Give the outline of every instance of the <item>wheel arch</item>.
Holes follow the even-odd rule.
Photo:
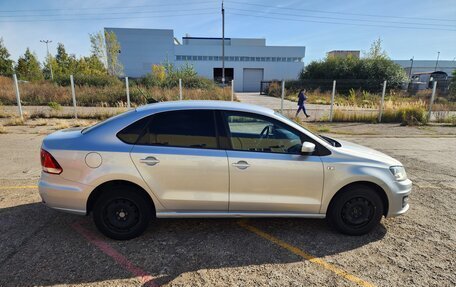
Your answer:
[[[335,198],[339,195],[350,190],[350,187],[357,185],[362,185],[367,186],[376,192],[380,197],[382,201],[384,209],[383,212],[383,216],[387,216],[389,208],[389,204],[388,197],[385,191],[382,187],[375,183],[368,181],[356,181],[345,185],[336,192],[331,199],[328,205],[328,209],[330,208],[333,203]]]
[[[154,218],[156,215],[156,209],[155,204],[152,198],[148,192],[142,187],[130,181],[124,180],[112,180],[103,183],[97,186],[90,194],[87,201],[86,208],[86,213],[87,215],[91,213],[96,202],[101,195],[106,192],[109,192],[109,188],[114,185],[126,185],[132,187],[151,204]]]

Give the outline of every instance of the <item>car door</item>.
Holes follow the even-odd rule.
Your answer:
[[[300,153],[302,142],[306,140],[312,141],[298,131],[275,119],[258,114],[224,111],[223,116],[231,145],[231,150],[227,150],[230,174],[230,188],[229,211],[234,213],[239,212],[303,213],[318,213],[320,208],[323,185],[323,163],[318,155],[304,155]]]
[[[205,211],[228,212],[228,197],[229,177],[226,151],[218,148],[218,141],[216,132],[214,112],[210,110],[179,110],[162,112],[152,116],[146,130],[131,151],[131,157],[142,177],[159,199],[162,205],[170,212],[186,212]]]

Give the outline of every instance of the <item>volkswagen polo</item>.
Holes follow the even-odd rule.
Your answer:
[[[383,217],[393,217],[404,213],[409,209],[408,199],[412,184],[400,162],[380,152],[352,143],[314,134],[278,113],[263,107],[238,103],[217,101],[182,101],[151,104],[131,110],[85,129],[67,129],[50,134],[43,141],[41,151],[42,174],[39,183],[39,190],[43,203],[55,209],[82,215],[92,215],[97,228],[105,235],[113,239],[124,240],[136,237],[143,233],[153,218],[201,217],[277,217],[326,218],[330,226],[345,234],[360,235],[367,233],[377,226]]]

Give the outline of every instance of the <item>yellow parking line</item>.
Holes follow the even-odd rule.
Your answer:
[[[256,234],[265,239],[270,241],[291,252],[313,263],[317,264],[343,278],[364,287],[374,287],[375,285],[364,280],[347,272],[344,270],[333,265],[302,250],[279,239],[251,225],[247,224],[245,220],[242,220],[238,222],[240,226]]]
[[[0,190],[5,189],[34,189],[39,187],[37,186],[0,186]]]

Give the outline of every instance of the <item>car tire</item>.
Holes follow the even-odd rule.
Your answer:
[[[327,220],[330,226],[342,233],[349,235],[363,235],[369,232],[379,224],[384,212],[384,208],[382,200],[378,193],[370,187],[365,185],[352,185],[335,196],[328,207],[327,216]]]
[[[93,219],[99,231],[108,237],[117,240],[128,240],[139,236],[146,230],[152,218],[153,210],[149,200],[134,187],[127,185],[116,185],[103,192],[96,202],[93,211]]]

